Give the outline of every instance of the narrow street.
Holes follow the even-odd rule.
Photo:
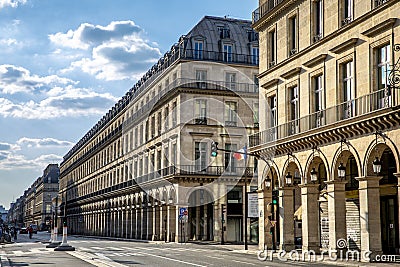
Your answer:
[[[8,258],[11,266],[117,266],[172,266],[176,267],[183,266],[227,266],[231,267],[242,266],[330,266],[319,263],[297,262],[283,262],[276,260],[272,261],[259,261],[255,251],[244,253],[242,246],[230,245],[221,246],[217,245],[203,245],[188,243],[184,244],[168,243],[162,243],[128,242],[76,237],[70,237],[68,243],[77,249],[73,252],[56,252],[52,249],[48,249],[41,241],[45,241],[49,240],[49,234],[40,232],[30,240],[27,235],[19,235],[17,243],[3,245],[0,250],[0,256]]]

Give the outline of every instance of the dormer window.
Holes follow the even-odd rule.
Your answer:
[[[228,44],[224,44],[223,47],[223,61],[226,62],[232,62],[232,45]]]
[[[203,41],[195,41],[194,44],[194,59],[203,59]]]
[[[218,27],[220,37],[221,39],[225,39],[230,38],[230,29],[224,27],[220,27],[219,29]]]
[[[259,37],[259,34],[257,32],[253,31],[247,31],[247,35],[248,39],[249,42],[253,42],[258,41]]]

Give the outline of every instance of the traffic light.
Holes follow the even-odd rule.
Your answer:
[[[271,228],[270,226],[270,234],[273,234],[274,230],[274,229],[273,225]]]
[[[278,203],[278,190],[272,190],[272,203],[273,205],[277,205]]]
[[[65,217],[63,217],[63,226],[66,227],[67,225],[67,218]]]
[[[211,157],[216,157],[218,154],[218,142],[216,142],[212,141],[211,146]]]

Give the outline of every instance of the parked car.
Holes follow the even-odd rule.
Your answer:
[[[23,227],[21,228],[19,233],[22,234],[27,234],[28,232],[26,227]]]

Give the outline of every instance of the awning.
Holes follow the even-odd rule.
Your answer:
[[[297,220],[302,220],[302,207],[300,204],[300,206],[296,211],[294,214],[294,219]]]

